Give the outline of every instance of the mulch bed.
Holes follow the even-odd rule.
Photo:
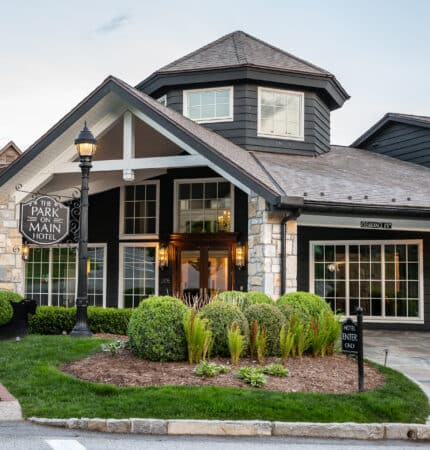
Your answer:
[[[62,371],[80,379],[94,382],[114,384],[120,386],[160,386],[165,385],[198,386],[251,387],[235,377],[236,367],[232,368],[230,372],[212,377],[203,377],[195,375],[193,371],[194,365],[190,366],[187,362],[173,362],[163,363],[144,360],[134,356],[128,349],[123,349],[115,356],[105,352],[101,352],[81,360],[66,364],[60,367]],[[289,372],[289,376],[284,378],[266,376],[267,384],[262,388],[270,391],[293,392],[350,393],[357,392],[357,365],[356,361],[343,355],[339,354],[324,358],[305,356],[301,359],[297,358],[290,358],[285,365]],[[384,385],[384,376],[377,370],[365,363],[365,390],[371,390]],[[257,362],[245,358],[240,360],[240,366],[256,366]],[[221,364],[229,364],[229,359],[217,358],[211,361]],[[274,358],[267,358],[265,364],[277,362]]]

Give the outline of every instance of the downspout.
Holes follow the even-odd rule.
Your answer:
[[[285,294],[286,290],[286,237],[287,223],[289,220],[296,219],[300,216],[301,210],[299,207],[298,209],[290,210],[285,214],[280,223],[281,231],[281,295]]]

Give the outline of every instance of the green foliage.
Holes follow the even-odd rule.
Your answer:
[[[212,344],[212,333],[208,326],[208,320],[199,318],[195,309],[190,307],[186,313],[183,320],[183,324],[187,343],[188,358],[189,364],[201,362],[201,360],[205,361],[206,357],[209,356],[210,348]]]
[[[25,299],[19,294],[15,292],[11,291],[2,290],[1,292],[0,290],[0,301],[3,299],[11,302],[15,302],[18,303]]]
[[[240,326],[235,322],[231,326],[231,328],[228,332],[228,345],[230,354],[231,362],[234,365],[238,364],[239,360],[241,354],[244,349],[244,338],[241,334]]]
[[[322,298],[317,295],[311,293],[298,291],[286,294],[279,298],[276,303],[277,303],[278,307],[282,307],[283,312],[287,317],[293,313],[296,317],[303,316],[303,320],[310,320],[311,316],[317,318],[321,311],[331,311],[330,305]],[[289,305],[289,307],[284,307],[284,305]]]
[[[310,325],[306,322],[301,321],[303,320],[291,320],[290,323],[290,327],[294,336],[294,343],[295,351],[301,359],[303,354],[309,347],[311,342],[310,339]]]
[[[214,363],[205,361],[201,361],[194,369],[193,371],[196,375],[203,376],[211,377],[215,376],[219,374],[228,372],[230,370],[228,366],[222,365],[218,365]]]
[[[254,304],[260,304],[264,303],[265,304],[269,304],[273,305],[275,303],[274,302],[271,297],[261,292],[250,291],[252,292],[248,292],[244,293],[249,305]]]
[[[267,381],[260,368],[250,367],[241,367],[236,373],[237,377],[246,383],[254,387],[260,387],[266,384]]]
[[[294,352],[295,354],[295,338],[292,327],[288,327],[288,332],[286,324],[283,324],[281,328],[280,335],[280,345],[282,360],[285,363],[290,355]]]
[[[62,334],[63,331],[70,332],[72,329],[76,321],[76,308],[70,308],[50,306],[41,306],[36,309],[36,314],[29,318],[29,332],[32,334],[42,334],[49,335]]]
[[[213,335],[213,344],[211,352],[213,356],[229,356],[227,332],[231,329],[232,324],[236,322],[240,328],[242,334],[244,338],[244,347],[247,348],[249,341],[249,328],[247,320],[243,313],[240,311],[239,307],[217,300],[219,301],[214,301],[204,307],[199,314],[201,318],[205,318],[209,320],[209,324]]]
[[[104,343],[101,344],[101,350],[104,352],[110,352],[112,356],[115,356],[121,349],[125,347],[125,343],[119,340],[115,340],[106,344]]]
[[[225,291],[216,295],[213,299],[213,301],[221,301],[238,307],[242,311],[251,303],[247,297],[247,293],[242,291]]]
[[[287,377],[289,373],[289,372],[286,368],[279,364],[272,364],[264,366],[260,369],[263,374],[279,377]]]
[[[50,306],[41,306],[36,309],[36,314],[29,318],[29,332],[33,334],[62,334],[63,330],[69,333],[72,329],[76,321],[76,308],[70,308]],[[133,310],[129,309],[106,308],[96,307],[88,307],[88,323],[90,330],[94,333],[106,333],[126,335],[129,321]]]
[[[0,298],[0,326],[4,325],[8,323],[9,323],[13,316],[13,310],[12,306],[10,302],[7,298]]]
[[[286,393],[266,390],[244,389],[210,386],[182,386],[124,387],[82,381],[61,372],[57,368],[66,363],[87,357],[100,350],[101,339],[78,339],[66,336],[51,336],[31,335],[24,338],[18,344],[14,341],[0,341],[0,381],[20,402],[25,417],[67,418],[72,417],[105,418],[156,417],[162,419],[180,419],[249,420],[288,421],[293,422],[425,423],[430,411],[428,399],[419,387],[400,373],[391,369],[377,366],[378,370],[384,375],[385,384],[380,388],[362,393],[340,394],[325,394],[304,392]]]
[[[340,317],[330,312],[321,312],[317,318],[312,317],[310,324],[310,347],[313,356],[324,356],[333,354],[335,345],[340,335],[341,331]]]
[[[280,354],[279,340],[279,336],[282,325],[286,321],[285,317],[275,305],[261,303],[263,304],[254,304],[245,309],[244,313],[248,321],[248,323],[252,325],[256,320],[260,329],[265,329],[266,339],[266,354],[269,356],[276,356]]]
[[[134,310],[131,316],[128,329],[128,334],[130,341],[130,347],[133,353],[140,357],[154,361],[177,361],[186,360],[187,354],[187,346],[183,323],[184,316],[187,312],[187,308],[181,301],[173,297],[165,296],[163,297],[153,297],[141,302],[139,306]]]

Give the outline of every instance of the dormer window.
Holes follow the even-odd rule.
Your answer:
[[[258,136],[265,137],[298,140],[304,140],[304,94],[299,92],[258,87]]]
[[[233,87],[229,87],[209,88],[204,89],[186,90],[183,91],[183,115],[199,123],[233,121]]]

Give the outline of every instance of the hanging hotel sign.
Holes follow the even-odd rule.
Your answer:
[[[361,222],[360,220],[360,228],[373,229],[392,229],[392,224],[391,222],[387,222],[371,221],[362,220]]]
[[[20,219],[20,232],[24,237],[33,243],[43,245],[55,244],[63,240],[69,233],[69,207],[64,205],[48,195],[43,195],[21,204]]]

